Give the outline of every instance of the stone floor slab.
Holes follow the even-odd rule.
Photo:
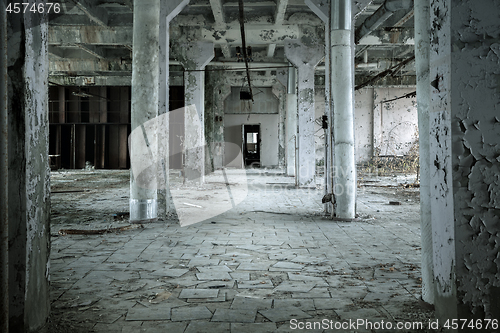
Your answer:
[[[304,311],[311,311],[315,310],[314,300],[312,299],[275,299],[274,302],[274,308],[276,309],[293,307],[298,308]]]
[[[165,308],[157,309],[141,307],[142,308],[133,308],[128,310],[125,320],[130,321],[139,321],[160,320],[169,320],[171,316],[170,313],[171,308]]]
[[[298,308],[294,307],[285,307],[283,308],[276,308],[265,310],[259,310],[258,312],[262,315],[268,319],[273,322],[277,322],[288,321],[292,319],[302,319],[311,318],[311,315],[310,315]]]
[[[239,289],[244,289],[248,288],[252,289],[253,288],[257,288],[261,289],[263,288],[270,289],[274,288],[273,283],[268,279],[263,279],[265,280],[260,280],[242,281],[237,283]]]
[[[254,323],[257,310],[251,310],[247,309],[243,310],[239,309],[217,309],[214,314],[211,320],[213,322],[219,322]]]
[[[212,312],[205,306],[199,306],[195,307],[184,307],[176,308],[172,309],[171,318],[172,321],[188,321],[193,320],[210,319],[212,316]]]
[[[231,305],[231,309],[240,309],[251,310],[255,309],[256,310],[271,309],[273,303],[273,299],[266,299],[250,297],[243,297],[235,296]]]
[[[218,297],[219,290],[217,289],[183,289],[178,297],[182,299],[186,298],[188,299],[191,298],[214,298]]]
[[[276,324],[267,322],[268,323],[231,323],[231,333],[271,333],[275,331],[276,329]]]
[[[232,279],[230,275],[226,272],[221,272],[211,271],[213,272],[201,273],[197,273],[196,276],[199,280],[210,281],[218,280],[221,281],[225,281],[230,280]]]
[[[231,332],[229,323],[220,323],[200,321],[192,321],[188,326],[185,331],[184,333],[198,333],[202,332],[207,333],[229,333]]]
[[[315,287],[315,283],[307,283],[300,281],[284,281],[272,291],[277,292],[294,292],[307,293]]]

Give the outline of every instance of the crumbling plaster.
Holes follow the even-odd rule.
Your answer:
[[[438,292],[445,292],[455,284],[459,318],[471,312],[491,318],[498,314],[500,287],[500,226],[499,222],[500,196],[500,91],[499,87],[500,65],[500,51],[498,18],[500,10],[495,0],[478,1],[431,1],[431,75],[432,86],[431,129],[433,119],[445,124],[431,134],[431,172],[441,175],[442,179],[431,182],[441,181],[441,197],[447,199],[446,204],[450,206],[451,219],[445,223],[449,229],[434,230],[435,260],[440,258],[444,265],[435,262],[435,276],[438,282]],[[432,147],[442,135],[447,135],[450,145],[446,150],[438,149],[433,155]],[[437,216],[433,215],[433,228],[438,225]],[[432,214],[437,213],[438,207],[434,207]],[[444,310],[437,304],[438,313]]]

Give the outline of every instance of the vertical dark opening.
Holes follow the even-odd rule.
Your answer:
[[[260,125],[244,125],[244,133],[243,151],[245,166],[254,167],[260,167],[261,163],[260,152],[261,152],[260,145],[261,147],[260,130]]]

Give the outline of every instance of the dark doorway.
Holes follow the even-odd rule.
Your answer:
[[[243,155],[245,163],[245,166],[256,167],[260,167],[260,151],[261,153],[260,144],[260,125],[243,125]]]
[[[171,169],[183,169],[183,155],[184,127],[184,111],[175,111],[184,107],[185,103],[184,98],[184,86],[170,86],[169,89],[169,142],[170,146],[169,167]]]

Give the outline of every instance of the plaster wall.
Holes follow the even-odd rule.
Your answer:
[[[225,102],[225,114],[243,114],[247,113],[266,114],[278,114],[279,110],[278,106],[279,102],[273,93],[272,88],[266,87],[253,87],[254,101],[253,103],[248,101],[240,100],[240,95],[241,87],[231,87],[231,93]]]
[[[355,122],[356,164],[367,162],[376,154],[383,155],[404,155],[409,153],[411,148],[418,142],[418,117],[415,97],[401,99],[386,103],[382,102],[413,92],[416,88],[401,88],[393,87],[389,88],[375,87],[358,89],[355,93]],[[316,162],[321,164],[324,159],[324,131],[320,128],[321,117],[324,113],[325,103],[324,89],[317,89],[315,95],[315,128]]]
[[[441,0],[431,2],[431,50],[430,54],[431,72],[431,123],[438,121],[442,124],[431,136],[431,175],[443,175],[445,181],[439,184],[448,190],[439,192],[431,185],[431,192],[442,195],[432,200],[446,200],[450,216],[444,221],[440,220],[442,207],[435,206],[432,210],[434,249],[434,265],[437,290],[436,309],[439,317],[455,315],[459,318],[497,318],[500,311],[500,217],[498,213],[500,208],[500,46],[497,37],[500,33],[498,22],[500,9],[496,0],[486,0],[482,2]],[[450,297],[456,305],[450,315],[449,304]],[[447,146],[443,150],[442,136],[448,140]],[[447,228],[438,227],[444,224]]]
[[[400,156],[408,154],[411,149],[418,139],[418,115],[415,97],[398,99],[394,101],[384,102],[415,91],[415,87],[409,88],[397,88],[391,87],[387,88],[375,87],[373,91],[373,149],[374,155],[396,155]],[[362,112],[358,115],[357,120],[362,117]],[[360,127],[358,132],[363,131]]]
[[[244,124],[253,125],[260,124],[261,138],[261,167],[277,167],[279,162],[278,155],[278,130],[279,114],[248,114],[242,115],[230,114],[226,114],[224,118],[224,132],[225,142],[233,143],[242,148],[242,125]],[[227,166],[242,168],[242,161],[239,160]],[[226,149],[225,160],[226,165],[231,160],[230,151]]]

